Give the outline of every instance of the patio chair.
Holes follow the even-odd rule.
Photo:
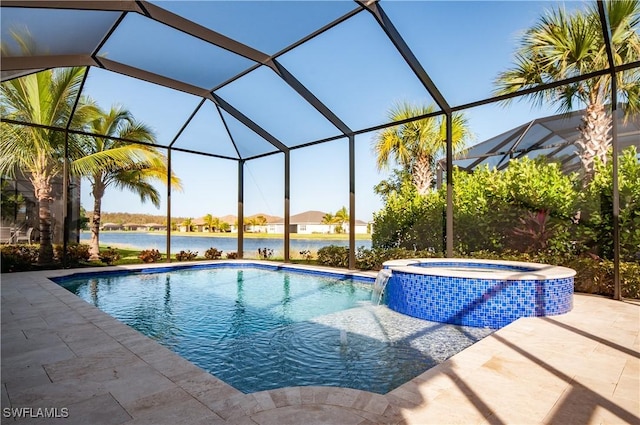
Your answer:
[[[21,232],[17,232],[15,239],[16,244],[17,243],[26,242],[27,244],[31,244],[32,235],[34,228],[30,226],[24,235],[21,234]]]

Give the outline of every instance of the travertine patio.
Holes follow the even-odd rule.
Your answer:
[[[19,418],[17,423],[112,424],[371,424],[388,423],[411,424],[445,423],[536,424],[640,423],[640,305],[577,294],[572,313],[556,317],[520,319],[386,395],[374,394],[345,388],[309,387],[287,388],[250,394],[243,394],[163,347],[83,301],[47,279],[71,271],[46,271],[5,274],[1,277],[2,318],[2,393],[3,423],[10,423],[11,408],[24,413],[20,408],[45,408],[67,409],[68,417],[55,419]]]

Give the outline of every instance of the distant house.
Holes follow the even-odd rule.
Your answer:
[[[209,230],[204,218],[200,218],[196,219],[191,220],[191,227],[193,231],[198,232],[204,232],[205,230]],[[187,231],[186,226],[182,225],[180,227],[180,231],[183,232]]]
[[[146,229],[145,225],[137,223],[124,223],[122,226],[123,230],[134,231],[145,231]]]
[[[336,230],[341,225],[322,223],[326,213],[321,211],[307,211],[302,213],[290,216],[290,233],[305,234],[326,234],[337,233]],[[268,224],[267,229],[267,233],[284,233],[284,221],[282,218],[280,221]],[[361,220],[356,220],[355,233],[360,234],[367,234],[367,223]],[[344,233],[349,233],[349,223],[345,222],[342,227]]]
[[[265,220],[264,224],[245,224],[245,231],[249,232],[258,233],[274,233],[269,230],[272,225],[276,223],[283,223],[283,218],[262,213],[258,213],[250,216],[245,217],[245,223],[250,223],[256,219],[261,218],[260,221]]]
[[[145,226],[147,231],[166,231],[167,227],[166,225],[155,223],[148,223],[143,226]]]
[[[101,230],[109,231],[118,230],[122,230],[123,228],[124,227],[120,224],[114,223],[105,223],[101,226]]]

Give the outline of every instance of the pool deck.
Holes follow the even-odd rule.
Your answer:
[[[2,423],[13,423],[5,407],[29,417],[15,420],[19,424],[248,424],[254,425],[315,424],[601,424],[640,424],[640,304],[575,294],[573,310],[567,314],[553,317],[520,319],[385,395],[344,388],[320,387],[297,387],[243,394],[148,338],[83,301],[47,278],[71,273],[65,270],[2,274],[0,284],[1,308],[1,390]],[[65,418],[44,419],[40,407]]]

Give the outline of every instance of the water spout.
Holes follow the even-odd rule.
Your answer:
[[[376,302],[376,306],[377,305],[381,304],[385,289],[392,274],[391,270],[387,269],[381,269],[377,274],[373,289],[373,298]]]

